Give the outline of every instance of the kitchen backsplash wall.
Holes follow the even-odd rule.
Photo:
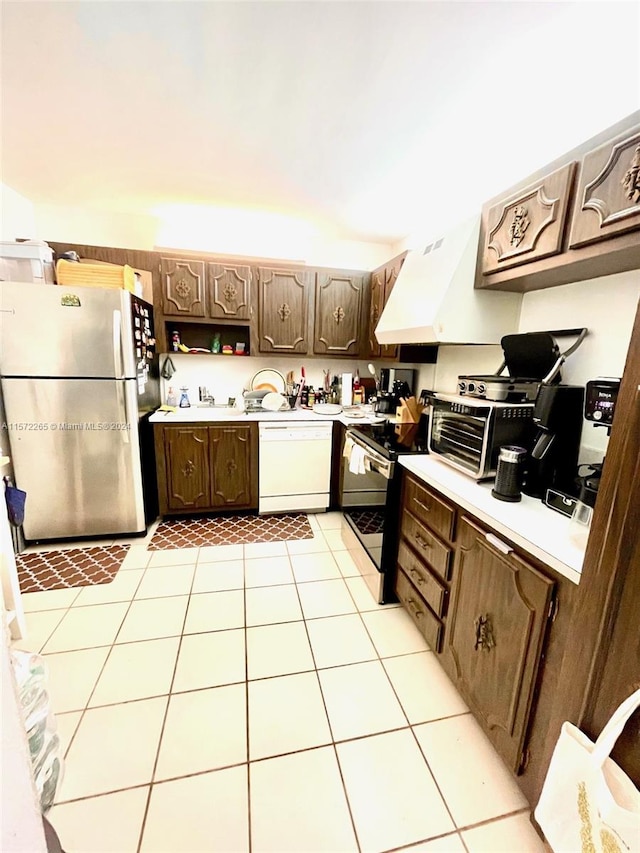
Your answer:
[[[207,355],[171,353],[170,357],[176,371],[170,380],[162,380],[164,403],[169,387],[173,387],[177,393],[182,386],[187,386],[191,405],[198,403],[198,390],[200,386],[205,386],[218,403],[226,403],[229,397],[235,397],[240,403],[243,389],[249,388],[252,377],[261,369],[277,369],[285,378],[288,371],[293,370],[296,382],[300,380],[301,366],[305,367],[306,383],[316,388],[323,386],[323,369],[330,370],[331,377],[346,372],[354,374],[357,369],[361,377],[369,377],[368,362],[352,359],[341,360],[302,356],[296,357],[213,356]],[[375,360],[376,371],[385,366],[399,366],[413,368],[430,368],[433,372],[434,365],[399,364]],[[423,387],[433,387],[429,384],[416,388],[417,393]],[[166,357],[162,356],[161,367]]]
[[[588,335],[573,355],[569,356],[562,370],[562,383],[582,385],[600,376],[621,377],[623,371],[640,293],[640,271],[634,270],[609,276],[527,293],[523,297],[520,319],[519,332],[546,331],[587,327],[589,331]],[[435,390],[451,393],[455,393],[457,375],[495,372],[502,362],[503,353],[500,346],[440,346],[435,374]],[[584,421],[581,441],[580,462],[600,461],[607,448],[608,440],[606,429],[594,427],[592,423]],[[558,345],[564,351],[576,338],[558,338]]]

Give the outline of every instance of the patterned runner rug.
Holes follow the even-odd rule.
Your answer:
[[[255,543],[299,539],[313,538],[313,531],[305,514],[294,515],[209,517],[189,519],[173,519],[162,522],[158,527],[147,549],[156,550],[203,546]]]
[[[128,551],[129,546],[118,545],[47,551],[16,555],[16,561],[20,589],[23,593],[107,583],[113,580]]]

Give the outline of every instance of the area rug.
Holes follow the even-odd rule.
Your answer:
[[[175,519],[162,522],[158,527],[149,545],[147,550],[157,550],[216,545],[244,544],[313,538],[314,533],[305,514],[292,515],[211,517],[187,519]]]
[[[129,549],[129,545],[114,545],[72,549],[47,551],[16,555],[16,561],[20,591],[24,593],[108,583],[113,580]]]

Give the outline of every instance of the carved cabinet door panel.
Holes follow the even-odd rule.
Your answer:
[[[404,261],[405,254],[391,261],[386,267],[384,301],[383,308],[387,302],[396,282]],[[398,354],[398,346],[393,344],[381,345],[380,358],[395,359]]]
[[[209,446],[208,432],[206,427],[178,426],[164,427],[164,449],[166,473],[167,505],[171,510],[202,509],[210,507]]]
[[[482,262],[482,274],[489,275],[502,270],[557,254],[562,251],[569,203],[575,173],[576,163],[572,162],[536,181],[527,187],[483,210],[486,224],[486,234]]]
[[[368,325],[368,337],[367,341],[368,355],[375,358],[380,357],[381,351],[381,346],[378,342],[375,336],[375,330],[381,315],[385,299],[386,268],[381,268],[371,273],[369,318]]]
[[[466,517],[460,523],[460,544],[454,577],[450,623],[446,641],[447,668],[487,734],[508,765],[517,772],[521,765],[524,737],[533,697],[533,689],[540,659],[554,582],[514,554],[506,544],[482,530]]]
[[[168,316],[205,317],[205,277],[204,262],[200,261],[168,258],[162,257],[161,262],[161,272],[163,313]]]
[[[582,160],[570,235],[570,247],[575,248],[605,239],[618,234],[640,228],[640,128],[636,127],[634,131],[620,136],[589,153]]]
[[[251,425],[242,426],[231,425],[209,428],[211,479],[211,498],[213,507],[249,508],[256,507],[253,471],[254,465],[253,430]]]
[[[280,269],[259,267],[257,271],[259,294],[259,352],[303,353],[309,352],[309,299],[315,273],[303,270]]]
[[[314,348],[314,353],[340,356],[345,355],[357,356],[360,352],[360,338],[364,280],[363,275],[336,272],[326,273],[318,272],[316,282],[316,302]]]
[[[209,297],[208,312],[210,317],[217,319],[229,319],[246,320],[250,319],[250,295],[251,273],[250,267],[231,264],[208,263],[208,293]]]

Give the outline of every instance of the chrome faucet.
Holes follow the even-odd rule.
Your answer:
[[[206,386],[199,386],[199,400],[201,403],[205,403],[211,406],[215,406],[215,400],[213,396],[209,392]]]

